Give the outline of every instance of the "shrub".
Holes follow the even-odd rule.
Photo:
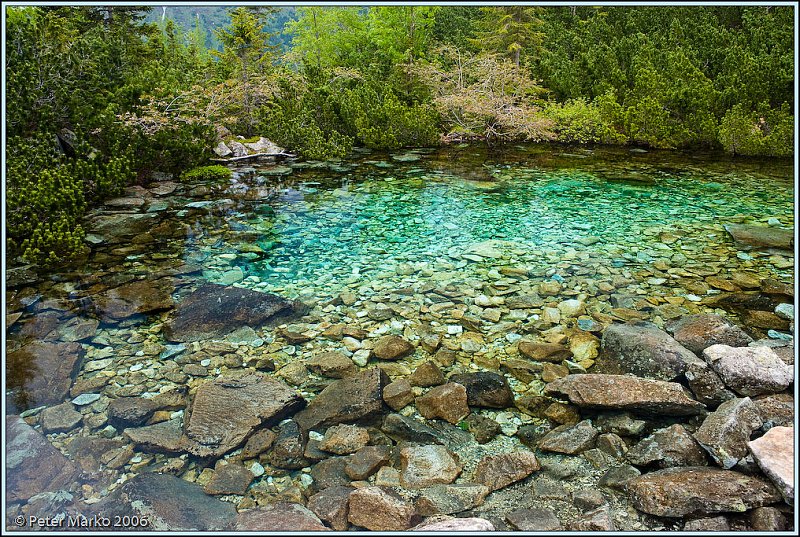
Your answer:
[[[232,173],[230,169],[221,165],[213,165],[194,168],[186,171],[181,174],[181,179],[185,181],[219,181],[229,179]]]
[[[784,103],[781,108],[774,109],[765,104],[761,105],[758,110],[748,111],[740,104],[736,104],[726,113],[721,122],[719,130],[719,141],[725,150],[735,155],[756,156],[776,156],[787,157],[792,155],[794,146],[793,131],[794,127],[793,120],[788,104]]]
[[[602,109],[594,103],[590,103],[584,98],[570,100],[562,104],[556,103],[549,103],[544,110],[544,114],[554,122],[553,129],[557,136],[557,141],[572,143],[598,143],[609,144],[624,143],[626,140],[625,136],[615,130],[610,118],[603,117]]]

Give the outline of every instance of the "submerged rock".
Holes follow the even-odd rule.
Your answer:
[[[54,405],[62,402],[67,395],[74,379],[80,369],[85,351],[79,343],[55,343],[34,341],[6,355],[6,365],[7,385],[14,405],[21,410],[43,405]]]
[[[791,249],[794,243],[794,235],[793,230],[773,227],[741,224],[725,224],[725,228],[737,243],[758,248],[768,248]]]
[[[517,481],[524,479],[542,467],[532,451],[516,451],[497,455],[489,455],[482,458],[475,471],[473,481],[486,486],[491,492],[505,487]]]
[[[723,317],[713,314],[698,314],[684,317],[666,327],[672,334],[674,339],[691,351],[698,355],[709,346],[716,344],[723,344],[735,347],[741,347],[746,346],[754,340],[743,331]]]
[[[348,520],[353,524],[375,531],[401,531],[413,527],[414,507],[393,491],[382,487],[370,486],[353,491],[349,497],[349,507]]]
[[[148,279],[132,282],[110,290],[94,298],[94,303],[98,314],[107,319],[117,321],[139,314],[148,314],[173,308],[174,304],[171,294],[174,290],[174,283],[168,277],[154,280]]]
[[[286,532],[309,531],[331,531],[322,522],[315,513],[298,503],[276,502],[241,512],[237,515],[233,524],[233,529],[238,532]]]
[[[229,287],[212,283],[206,283],[178,303],[171,321],[165,323],[163,330],[164,336],[171,341],[196,341],[202,339],[220,338],[243,326],[258,327],[267,323],[281,322],[304,314],[307,308],[298,301],[289,301],[276,295],[234,287]]]

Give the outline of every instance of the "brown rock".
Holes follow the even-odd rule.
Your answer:
[[[349,486],[351,481],[345,470],[349,457],[334,457],[325,459],[312,466],[311,475],[314,480],[313,485],[314,491],[320,491],[331,487],[340,486]]]
[[[399,410],[414,401],[414,396],[410,382],[406,379],[399,379],[399,380],[392,382],[385,387],[383,391],[383,400],[394,410]]]
[[[417,409],[422,416],[428,419],[443,419],[455,425],[470,413],[467,403],[467,389],[461,384],[450,382],[449,383],[435,387],[422,396],[416,398],[415,402]]]
[[[155,280],[148,279],[132,282],[110,290],[94,298],[97,313],[107,319],[117,321],[139,314],[147,314],[170,309],[175,305],[171,295],[174,290],[174,282],[167,277]]]
[[[779,509],[772,507],[759,507],[749,512],[749,517],[750,529],[753,531],[787,531],[787,521],[785,516]]]
[[[286,420],[279,425],[277,437],[269,453],[268,461],[273,467],[292,470],[300,469],[311,465],[311,461],[304,457],[305,450],[308,439],[307,433],[293,420]]]
[[[198,456],[220,456],[240,446],[254,430],[264,425],[274,424],[305,406],[305,400],[293,390],[284,384],[260,373],[249,373],[237,376],[221,377],[212,382],[201,385],[196,392],[186,427],[186,435],[190,441],[187,450]]]
[[[353,453],[364,447],[369,442],[369,434],[366,429],[353,425],[337,425],[329,428],[326,432],[319,446],[321,450],[330,452],[340,455]]]
[[[571,358],[572,354],[569,348],[562,345],[551,343],[538,343],[527,341],[520,341],[518,345],[518,349],[521,355],[531,360],[538,361],[545,361],[559,363],[563,360]]]
[[[538,446],[541,450],[568,454],[572,455],[580,453],[593,447],[599,431],[593,427],[590,420],[584,420],[574,425],[562,425],[555,428],[549,432],[539,441]]]
[[[409,379],[411,386],[428,387],[435,386],[443,384],[445,381],[443,373],[435,363],[431,361],[426,361],[415,369]]]
[[[42,429],[45,433],[51,433],[66,432],[75,428],[82,421],[82,415],[76,411],[71,403],[66,402],[56,406],[47,408],[43,410],[40,418]]]
[[[304,430],[311,430],[340,423],[377,420],[382,417],[384,410],[382,395],[384,387],[389,383],[388,376],[379,368],[375,367],[346,378],[334,381],[315,397],[307,408],[297,413],[294,418]]]
[[[415,446],[405,447],[400,450],[400,461],[401,467],[400,482],[404,488],[417,489],[427,487],[434,484],[448,484],[453,482],[461,472],[462,467],[458,462],[457,457],[445,447],[440,445],[429,445],[425,446]]]
[[[663,468],[683,466],[702,466],[707,464],[705,452],[688,431],[681,424],[675,424],[669,427],[658,430],[628,450],[626,457],[633,464],[639,466],[647,466],[654,463]]]
[[[754,403],[748,398],[742,399],[732,399],[720,405],[717,410],[707,416],[700,427],[693,436],[697,441],[711,456],[715,463],[724,468],[729,469],[736,465],[738,461],[747,455],[747,443],[753,432],[762,426],[762,420]]]
[[[359,370],[353,361],[340,352],[334,351],[318,354],[306,362],[306,366],[311,370],[318,374],[332,378],[343,378],[356,373]]]
[[[586,374],[573,374],[546,385],[545,395],[556,394],[566,396],[574,404],[580,407],[616,409],[655,414],[680,415],[701,415],[705,413],[704,405],[686,396],[680,384],[620,375]]]
[[[390,461],[392,450],[390,446],[380,445],[374,446],[365,446],[348,458],[343,471],[353,480],[364,480],[379,470],[379,468],[389,463]]]
[[[780,499],[780,493],[766,480],[732,471],[705,467],[690,467],[686,468],[671,468],[645,474],[628,482],[626,491],[635,508],[651,515],[670,517],[678,517],[695,514],[711,514],[723,512],[744,512],[752,508],[770,504]]]
[[[536,532],[559,531],[563,530],[561,523],[554,513],[550,510],[545,508],[521,508],[508,513],[505,517],[508,522],[516,529],[522,531]]]
[[[749,448],[761,469],[773,482],[777,486],[787,503],[791,504],[794,499],[794,428],[777,426],[772,428],[763,436],[748,443]]]
[[[795,407],[793,395],[786,393],[779,393],[781,394],[767,395],[754,397],[753,400],[764,423],[763,427],[767,430],[775,426],[793,426],[794,422],[794,411]]]
[[[725,224],[725,228],[737,243],[758,248],[768,248],[791,249],[794,243],[794,235],[792,230],[768,226],[763,226],[743,224]]]
[[[765,330],[773,330],[784,331],[789,330],[790,324],[788,320],[783,319],[772,312],[766,311],[760,311],[754,310],[746,313],[742,318],[742,322],[747,326],[758,328]]]
[[[685,375],[691,391],[697,399],[697,400],[706,405],[713,408],[726,401],[736,397],[734,393],[726,387],[724,383],[717,373],[706,363],[693,363],[688,365]]]
[[[398,336],[388,335],[378,339],[372,350],[373,356],[380,360],[397,360],[414,353],[415,347],[406,340]]]
[[[485,498],[490,492],[487,486],[471,484],[437,484],[420,490],[420,494],[415,501],[415,506],[419,514],[426,516],[445,514],[456,514],[473,508],[482,505]]]
[[[36,494],[67,488],[78,476],[78,470],[75,465],[50,444],[44,436],[33,429],[17,416],[9,415],[6,419],[6,442],[5,451],[6,479],[5,486],[7,502],[15,502],[26,501]]]
[[[554,402],[547,407],[544,412],[544,417],[556,423],[563,425],[574,425],[581,421],[581,416],[579,411],[576,407],[558,402]]]
[[[594,510],[586,512],[578,518],[568,524],[568,531],[585,532],[616,531],[616,529],[608,505],[604,505]]]
[[[467,401],[468,405],[473,406],[493,408],[506,408],[514,406],[514,395],[506,379],[501,375],[489,372],[479,372],[475,373],[466,373],[451,375],[449,380],[465,386],[467,394]]]
[[[700,532],[725,531],[730,531],[730,525],[727,518],[722,515],[712,517],[703,517],[687,521],[684,525],[683,530],[687,532],[691,531]]]
[[[498,490],[527,477],[541,468],[540,464],[533,453],[529,451],[518,451],[499,455],[483,457],[476,468],[473,480],[488,487],[492,491]]]
[[[349,505],[349,496],[355,489],[351,487],[341,486],[334,486],[317,493],[310,497],[308,501],[308,508],[323,521],[331,526],[331,528],[337,531],[346,531],[349,527],[348,519]]]
[[[746,333],[723,317],[713,314],[699,314],[684,317],[667,327],[674,339],[691,351],[698,355],[706,348],[715,344],[724,344],[735,347],[741,347],[746,346],[753,341]]]
[[[212,478],[205,486],[204,490],[207,494],[216,495],[231,494],[244,495],[247,489],[254,479],[252,472],[240,464],[230,463],[217,469]]]
[[[549,383],[566,376],[569,374],[569,369],[565,366],[559,364],[545,363],[541,373],[541,377],[544,382]]]
[[[121,397],[111,401],[107,410],[109,423],[119,430],[129,427],[135,427],[144,425],[153,414],[158,405],[151,400],[139,397]]]
[[[136,446],[138,450],[146,452],[176,454],[183,452],[187,444],[187,440],[183,433],[181,422],[179,419],[174,419],[155,424],[141,427],[125,429],[124,433]]]
[[[395,493],[390,490],[379,487],[365,487],[352,492],[349,497],[349,508],[348,519],[350,523],[375,531],[400,531],[408,529],[413,525],[414,509],[412,505],[408,503]]]
[[[73,380],[80,369],[85,352],[79,343],[54,343],[34,341],[6,355],[6,383],[14,405],[21,410],[43,405],[55,405],[61,403],[67,395]]]
[[[313,512],[298,503],[277,502],[238,513],[233,526],[235,531],[264,532],[324,531],[330,531]]]

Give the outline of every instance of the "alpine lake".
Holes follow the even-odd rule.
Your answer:
[[[614,324],[647,322],[666,332],[674,321],[696,314],[717,314],[766,347],[792,349],[793,318],[774,310],[794,298],[794,172],[791,160],[736,159],[720,154],[597,147],[518,145],[499,150],[465,144],[442,148],[376,152],[358,149],[347,159],[322,162],[291,158],[234,165],[230,181],[187,183],[171,178],[131,188],[88,214],[84,226],[89,253],[84,264],[38,277],[23,268],[7,272],[6,373],[7,435],[16,455],[7,459],[9,517],[116,512],[120,491],[138,482],[125,496],[148,504],[150,529],[248,529],[243,513],[289,502],[315,508],[309,498],[331,486],[392,490],[385,512],[413,505],[407,528],[432,514],[485,518],[497,529],[680,530],[692,520],[716,517],[715,513],[657,516],[637,508],[621,484],[626,470],[643,475],[655,467],[630,464],[623,454],[651,432],[678,423],[691,434],[702,424],[702,417],[624,414],[625,419],[647,423],[639,436],[601,427],[604,412],[552,398],[545,386],[567,375],[603,372],[604,330]],[[457,375],[490,372],[510,389],[510,403],[491,405],[468,389],[470,416],[446,420],[448,401],[433,420],[421,416],[419,399]],[[539,468],[509,484],[483,491],[470,489],[484,457],[535,452]],[[316,409],[328,420],[285,422],[328,386],[360,374],[367,392],[376,366],[378,394],[342,392],[355,400],[347,409]],[[597,427],[591,443],[572,453],[537,444],[553,428],[589,419]],[[371,473],[343,472],[328,461],[349,458],[366,445],[383,446]],[[224,430],[200,448],[180,443],[191,430],[190,420],[206,420],[203,431]],[[237,386],[249,395],[254,383],[267,382],[265,402],[253,411],[246,398],[221,401]],[[729,529],[753,529],[744,509],[723,513]],[[464,504],[447,510],[431,486],[462,487],[463,495],[440,489]],[[365,529],[351,512],[350,520],[320,518],[334,529]],[[359,426],[330,439],[327,429],[353,422]],[[522,341],[538,346],[541,357],[520,350]],[[150,474],[169,476],[174,482],[142,481]],[[297,529],[316,527],[298,514]],[[785,504],[776,510],[791,519]],[[390,396],[379,391],[393,383]]]

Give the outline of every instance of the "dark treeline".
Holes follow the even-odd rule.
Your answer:
[[[135,182],[149,181],[155,172],[176,174],[206,162],[216,141],[233,135],[264,136],[309,158],[344,157],[354,145],[380,149],[430,145],[459,140],[479,140],[494,144],[514,141],[631,144],[660,148],[720,148],[737,155],[790,156],[793,150],[793,15],[791,7],[742,6],[620,7],[473,7],[455,6],[303,7],[290,10],[259,7],[230,8],[224,27],[205,28],[202,24],[171,20],[160,8],[62,7],[7,7],[7,259],[48,265],[79,257],[85,251],[80,220],[87,207]]]

